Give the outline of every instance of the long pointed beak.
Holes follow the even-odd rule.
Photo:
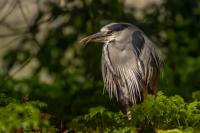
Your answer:
[[[106,38],[111,35],[109,34],[108,34],[105,32],[99,32],[97,33],[96,33],[92,35],[86,37],[81,40],[80,43],[84,44],[88,44],[90,42],[102,42],[106,41]]]

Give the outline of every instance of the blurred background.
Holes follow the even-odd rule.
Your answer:
[[[104,25],[113,22],[126,22],[131,23],[141,28],[161,50],[165,59],[164,67],[159,82],[159,88],[166,96],[179,95],[189,102],[192,98],[192,94],[198,93],[200,86],[200,55],[200,0],[100,0],[0,0],[0,99],[5,99],[5,97],[10,97],[16,101],[22,102],[31,101],[40,101],[46,103],[47,107],[41,111],[51,115],[51,121],[56,127],[60,126],[61,121],[66,125],[75,117],[86,113],[90,107],[103,106],[112,111],[118,111],[118,107],[114,100],[109,99],[107,93],[103,94],[103,85],[101,73],[101,54],[102,44],[83,46],[78,42],[84,37],[96,32]],[[0,102],[0,108],[4,108],[7,102]]]

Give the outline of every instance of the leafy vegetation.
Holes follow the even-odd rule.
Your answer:
[[[136,131],[136,127],[139,128],[149,130],[149,132],[153,132],[152,129],[172,129],[174,128],[183,129],[189,132],[193,132],[195,130],[200,130],[200,101],[194,101],[190,103],[186,103],[180,96],[176,96],[166,97],[161,92],[156,96],[149,95],[146,99],[141,105],[137,105],[132,108],[132,118],[130,121],[120,112],[113,112],[109,111],[103,107],[96,107],[90,109],[88,114],[75,118],[72,122],[72,129],[76,129],[76,130],[85,132],[86,131],[94,131],[96,130],[100,132],[127,132]]]
[[[0,18],[0,40],[4,37],[8,38],[10,43],[1,41],[0,45],[7,48],[8,49],[1,53],[0,90],[0,132],[103,132],[143,132],[152,132],[156,129],[158,133],[195,133],[200,131],[200,59],[199,53],[200,33],[200,0],[164,0],[159,4],[151,4],[139,11],[134,7],[125,5],[123,1],[117,0],[66,0],[63,5],[55,1],[45,0],[45,4],[38,6],[34,17],[30,21],[26,21],[27,28],[13,20],[7,24],[5,19]],[[101,49],[102,45],[89,45],[83,48],[78,41],[85,36],[99,31],[100,27],[109,22],[130,22],[131,23],[141,28],[161,50],[165,58],[165,63],[159,83],[160,92],[155,96],[149,95],[143,103],[132,108],[132,120],[128,122],[124,115],[120,112],[115,99],[109,99],[107,94],[102,94],[103,86],[100,66],[101,58]],[[26,20],[29,15],[21,10],[18,11],[23,13],[16,18]],[[23,0],[13,0],[19,7]],[[11,5],[11,14],[16,10],[15,4]],[[4,35],[6,27],[9,34]],[[26,76],[20,78],[19,74],[25,74]],[[25,67],[29,67],[29,71],[24,71]],[[11,15],[2,13],[6,17]],[[13,40],[13,35],[18,37]]]
[[[43,115],[43,118],[40,110],[42,107],[46,107],[46,104],[40,102],[34,101],[35,102],[19,103],[15,101],[15,100],[11,98],[7,98],[4,94],[1,94],[0,99],[1,97],[1,105],[5,105],[2,107],[0,107],[0,132],[16,132],[23,131],[27,132],[36,131],[46,132],[51,131],[55,131],[55,130],[52,126],[51,127],[49,122]]]

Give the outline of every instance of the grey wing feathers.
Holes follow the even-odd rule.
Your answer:
[[[137,30],[132,33],[132,44],[134,49],[133,50],[136,55],[139,59],[138,60],[138,66],[139,68],[144,81],[153,82],[150,80],[154,80],[156,79],[153,79],[157,77],[163,62],[162,59],[161,54],[159,50],[146,36],[143,32]]]
[[[143,86],[143,82],[138,68],[136,65],[137,65],[137,63],[134,56],[135,56],[131,50],[128,52],[123,56],[122,55],[119,57],[123,58],[121,60],[122,62],[118,64],[113,67],[115,74],[111,71],[109,64],[105,59],[106,57],[105,52],[103,52],[102,57],[102,71],[105,88],[111,98],[114,96],[115,96],[117,100],[121,101],[125,101],[121,104],[126,104],[131,103],[135,104],[142,101],[142,94],[141,94]],[[133,57],[131,58],[127,58],[131,56]],[[117,60],[120,61],[120,60],[121,59]]]
[[[137,71],[139,70],[129,69],[131,68],[125,65],[115,68],[116,74],[116,75],[113,74],[108,67],[106,63],[102,63],[102,71],[104,71],[103,74],[103,78],[105,86],[105,88],[111,98],[114,96],[115,96],[117,100],[122,100],[122,98],[128,98],[129,100],[128,102],[135,104],[142,101],[142,96],[141,91],[142,93],[143,84],[140,84],[143,82],[139,72]],[[120,89],[122,90],[119,90]]]
[[[108,63],[106,62],[104,52],[102,55],[102,67],[101,65],[102,69],[102,73],[104,84],[104,89],[106,89],[108,93],[110,98],[112,98],[114,96],[118,99],[117,87],[115,79],[116,79],[114,74],[112,72],[110,68],[108,67],[110,67]]]
[[[142,101],[142,94],[143,82],[142,80],[139,72],[138,69],[132,68],[129,67],[134,64],[125,64],[127,65],[120,66],[116,69],[118,73],[118,74],[122,80],[122,82],[119,82],[119,86],[126,89],[124,90],[123,94],[127,94],[128,99],[129,97],[129,102],[133,103],[134,104],[138,103]]]
[[[155,85],[157,81],[160,70],[162,68],[163,60],[160,52],[158,48],[144,35],[145,40],[145,44],[143,50],[140,55],[140,62],[141,62],[143,66],[143,70],[142,74],[143,78],[146,83],[145,83],[151,90],[155,91],[156,88]]]
[[[142,101],[143,99],[143,92],[146,86],[148,85],[153,88],[154,86],[153,85],[157,78],[160,70],[162,59],[159,51],[154,45],[142,32],[138,31],[132,33],[132,39],[127,45],[129,48],[124,52],[117,51],[118,49],[114,47],[110,47],[110,49],[108,47],[108,45],[105,45],[102,56],[102,71],[105,88],[112,99],[113,95],[120,103],[120,101],[124,101],[126,102],[121,104],[129,104],[127,103],[135,104]],[[112,49],[112,52],[107,51]],[[113,53],[119,53],[117,54],[112,54],[113,51]]]

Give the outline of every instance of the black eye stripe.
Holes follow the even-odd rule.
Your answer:
[[[129,25],[123,24],[114,24],[110,26],[109,25],[108,30],[115,31],[120,31],[128,27],[129,27]]]

